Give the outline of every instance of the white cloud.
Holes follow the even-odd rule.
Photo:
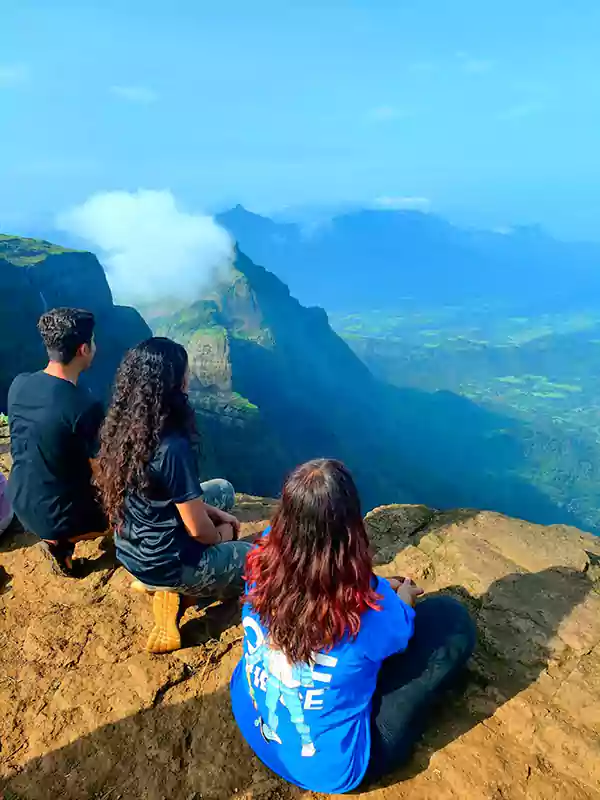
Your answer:
[[[228,233],[209,216],[189,213],[180,209],[171,191],[139,190],[137,192],[115,191],[92,195],[83,204],[60,215],[57,221],[58,228],[78,237],[97,250],[106,268],[107,277],[117,300],[134,304],[174,299],[191,303],[205,291],[221,272],[230,266],[234,257],[233,244]]]
[[[129,86],[118,85],[110,87],[110,92],[117,97],[126,101],[143,105],[148,105],[156,102],[159,98],[157,93],[149,87],[139,86]]]
[[[376,208],[392,210],[418,210],[424,212],[428,211],[431,206],[431,202],[429,198],[416,196],[380,196],[373,202]]]
[[[27,82],[29,75],[29,70],[27,66],[23,64],[0,64],[0,88],[9,88],[21,85]]]
[[[523,119],[537,114],[543,112],[545,109],[545,104],[539,101],[530,101],[517,104],[501,112],[497,115],[497,119],[506,121]]]

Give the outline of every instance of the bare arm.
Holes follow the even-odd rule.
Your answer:
[[[209,512],[209,507],[199,497],[192,500],[175,505],[190,536],[206,545],[212,545],[231,540],[233,535],[233,530],[231,526],[218,520],[213,521]]]
[[[239,534],[240,528],[240,522],[236,517],[229,513],[217,508],[213,507],[208,504],[205,504],[206,511],[209,517],[217,527],[218,527],[226,523],[232,525],[236,533]]]

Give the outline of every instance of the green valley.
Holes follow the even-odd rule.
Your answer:
[[[598,367],[600,360],[600,314],[593,311],[512,318],[501,310],[488,307],[479,311],[457,307],[427,309],[407,303],[398,313],[380,312],[335,316],[333,325],[378,377],[397,385],[432,392],[451,391],[489,410],[511,418],[520,423],[524,459],[519,468],[519,475],[545,493],[560,505],[577,513],[590,529],[598,530],[600,526],[597,498],[600,456],[600,377]]]

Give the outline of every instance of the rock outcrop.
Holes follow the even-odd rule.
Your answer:
[[[50,577],[33,538],[20,532],[0,539],[0,563],[11,577],[0,596],[0,740],[1,782],[7,800],[201,800],[287,800],[316,797],[286,785],[258,763],[238,734],[229,706],[227,682],[240,653],[242,635],[237,607],[215,606],[203,614],[189,611],[183,626],[184,650],[165,656],[151,656],[142,651],[151,620],[149,600],[128,592],[128,576],[90,543],[84,548],[91,561],[88,577],[76,582]],[[453,694],[433,716],[424,741],[409,764],[368,796],[372,800],[555,800],[594,800],[600,791],[600,540],[562,526],[543,528],[496,514],[465,511],[437,513],[421,505],[378,508],[367,516],[379,573],[411,575],[431,592],[451,592],[465,599],[478,623],[479,642],[463,692]],[[247,536],[261,530],[273,504],[255,498],[241,497],[239,507]]]
[[[44,241],[11,236],[0,235],[0,410],[5,408],[7,391],[14,376],[19,372],[39,369],[45,362],[45,354],[36,327],[37,320],[45,310],[60,306],[71,306],[85,308],[93,312],[97,318],[96,339],[102,357],[98,359],[86,379],[95,393],[104,397],[110,385],[119,362],[126,349],[152,334],[149,328],[135,309],[115,306],[103,268],[95,256],[88,252],[73,251]]]

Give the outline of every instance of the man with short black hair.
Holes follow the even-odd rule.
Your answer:
[[[78,383],[81,373],[90,367],[95,355],[94,331],[95,321],[93,314],[83,309],[59,308],[44,313],[37,324],[50,360],[43,371],[21,374],[15,378],[8,394],[8,409],[13,463],[10,479],[10,493],[15,513],[25,528],[38,536],[55,572],[75,576],[77,569],[73,557],[76,541],[104,536],[108,525],[92,485],[91,460],[96,453],[98,431],[103,419],[103,407]]]

